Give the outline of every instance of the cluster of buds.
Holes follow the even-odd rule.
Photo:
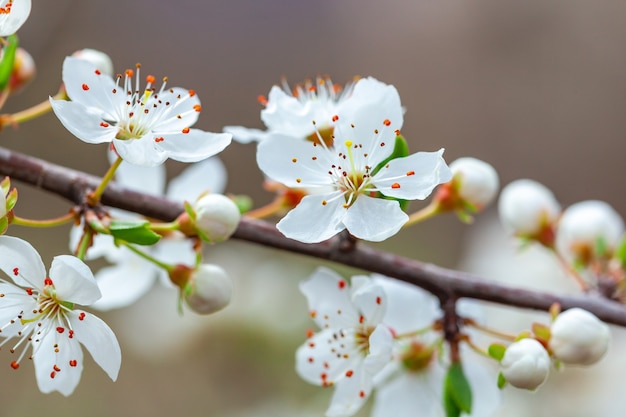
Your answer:
[[[501,372],[498,385],[502,386],[507,382],[518,388],[534,390],[544,383],[548,376],[553,361],[558,368],[561,364],[570,365],[591,365],[599,361],[607,351],[610,340],[610,332],[608,326],[591,313],[579,308],[573,308],[557,315],[550,327],[534,324],[532,334],[528,332],[523,333],[518,340],[507,347],[504,351],[497,349],[490,349],[491,355],[500,360]]]

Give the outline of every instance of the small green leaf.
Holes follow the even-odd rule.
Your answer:
[[[550,329],[549,327],[543,324],[537,323],[533,323],[532,326],[532,330],[536,338],[546,341],[550,339],[551,334]]]
[[[518,341],[523,339],[532,337],[532,335],[530,331],[523,331],[516,337],[515,341]]]
[[[0,235],[4,234],[6,231],[8,227],[8,220],[6,216],[1,218],[0,219]]]
[[[507,381],[502,372],[499,372],[498,375],[497,385],[499,389],[503,389],[506,386],[507,382]]]
[[[196,217],[196,214],[192,204],[186,201],[184,203],[184,209],[191,219],[195,221]]]
[[[598,257],[605,257],[607,253],[608,249],[608,246],[605,238],[601,236],[595,240],[594,250],[594,254]]]
[[[492,344],[488,347],[488,354],[494,359],[498,361],[501,361],[504,355],[506,350],[506,346],[496,343]]]
[[[456,362],[449,367],[445,380],[444,387],[444,406],[448,417],[459,416],[461,411],[468,414],[471,413],[472,403],[472,395],[471,388],[460,363]]]
[[[142,245],[152,245],[156,243],[160,240],[161,236],[150,229],[150,223],[147,221],[113,221],[109,228],[110,232],[116,239],[120,239],[130,243]]]
[[[229,195],[229,196],[236,205],[241,213],[243,214],[251,210],[253,206],[253,201],[250,196],[244,195]]]
[[[370,175],[375,176],[380,169],[381,169],[388,163],[392,160],[397,158],[404,157],[409,155],[409,151],[407,143],[403,136],[399,135],[395,138],[394,148],[392,154],[377,165],[372,171]]]
[[[13,71],[15,56],[16,51],[19,43],[17,36],[14,34],[6,38],[4,46],[2,50],[2,58],[0,61],[0,91],[4,91],[6,88],[11,78]]]

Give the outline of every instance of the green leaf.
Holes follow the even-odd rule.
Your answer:
[[[377,165],[371,172],[371,176],[373,176],[388,163],[392,160],[397,158],[404,157],[409,155],[409,151],[408,146],[406,141],[402,135],[397,135],[395,139],[394,147],[393,151],[390,156]]]
[[[543,324],[537,323],[533,323],[532,326],[532,330],[536,338],[546,341],[550,339],[551,334],[550,329],[551,328]]]
[[[150,229],[150,223],[147,221],[113,221],[109,228],[110,232],[116,239],[120,239],[130,243],[142,245],[152,245],[156,243],[160,240],[161,236]]]
[[[504,355],[506,350],[506,346],[496,343],[492,344],[488,347],[488,354],[494,359],[498,361],[501,361]]]
[[[191,219],[195,221],[196,217],[195,209],[194,209],[192,204],[186,201],[184,203],[184,209]]]
[[[10,81],[13,70],[14,65],[15,55],[19,42],[17,37],[14,33],[5,39],[5,44],[2,51],[2,58],[0,62],[0,91],[4,91]]]
[[[229,195],[229,196],[236,205],[241,213],[243,214],[249,211],[253,208],[253,202],[252,198],[246,195]]]
[[[503,389],[506,386],[507,382],[507,381],[502,372],[499,372],[498,375],[497,385],[499,389]]]
[[[445,380],[444,387],[444,408],[446,409],[447,417],[458,417],[461,412],[471,413],[472,403],[472,395],[471,388],[460,363],[456,362],[449,367]]]
[[[391,155],[376,166],[372,171],[370,175],[373,176],[388,163],[392,160],[397,158],[404,157],[409,155],[409,151],[407,143],[403,136],[399,135],[395,137],[394,149]],[[407,200],[390,197],[382,195],[380,192],[377,192],[375,197],[398,201],[402,210],[406,210],[406,209],[410,201]]]

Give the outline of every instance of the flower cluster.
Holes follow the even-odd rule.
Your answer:
[[[447,366],[446,360],[441,358],[442,340],[434,325],[440,314],[435,297],[413,286],[382,276],[353,276],[349,283],[335,272],[325,268],[319,268],[300,287],[308,302],[310,315],[321,330],[317,333],[309,331],[307,340],[296,352],[296,370],[301,377],[312,384],[334,388],[334,393],[326,415],[330,417],[349,416],[355,414],[376,389],[373,417],[389,416],[408,417],[414,415],[416,409],[423,410],[425,415],[438,415],[442,413],[442,388]],[[471,415],[489,415],[498,405],[498,392],[485,369],[470,364],[466,369],[478,410]]]
[[[544,383],[548,376],[552,359],[557,367],[561,364],[572,365],[590,365],[599,361],[607,351],[610,339],[610,332],[608,326],[592,314],[579,308],[573,308],[557,315],[550,327],[534,324],[532,333],[523,333],[521,339],[508,346],[502,355],[494,354],[500,361],[502,369],[499,384],[503,385],[506,381],[519,388],[534,390]],[[490,352],[498,351],[495,349]]]
[[[370,77],[357,81],[350,96],[334,115],[307,121],[314,129],[314,136],[309,140],[283,133],[269,134],[258,146],[257,163],[268,178],[291,188],[305,188],[309,194],[277,224],[277,228],[287,237],[307,243],[321,242],[346,229],[355,237],[372,241],[382,241],[397,233],[409,218],[401,208],[399,200],[425,199],[436,186],[452,179],[452,174],[442,157],[443,151],[418,153],[401,157],[394,155],[395,143],[403,123],[403,111],[397,90]]]

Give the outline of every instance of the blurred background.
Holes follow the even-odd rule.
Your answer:
[[[58,91],[64,57],[81,48],[95,48],[110,54],[118,73],[140,62],[147,73],[169,77],[169,85],[196,89],[204,110],[196,127],[217,132],[228,124],[262,128],[257,98],[285,76],[291,84],[326,73],[342,84],[356,75],[371,76],[396,86],[407,110],[403,130],[412,151],[446,149],[446,161],[470,155],[494,164],[504,184],[518,178],[534,178],[551,188],[564,206],[585,199],[604,199],[621,213],[625,212],[622,159],[626,146],[626,60],[625,2],[568,0],[375,1],[367,0],[225,0],[219,1],[111,0],[104,2],[77,0],[34,1],[31,16],[19,33],[22,45],[35,57],[39,75],[27,89],[10,100],[2,111],[14,112],[43,101]],[[294,374],[293,355],[311,324],[297,286],[318,264],[302,257],[289,256],[240,242],[232,242],[210,248],[207,259],[225,266],[237,282],[234,301],[225,311],[210,317],[177,314],[175,294],[158,287],[134,307],[102,315],[121,339],[124,363],[115,385],[93,363],[86,367],[80,385],[71,398],[38,393],[33,373],[28,367],[4,377],[0,415],[34,415],[38,403],[47,415],[244,417],[251,416],[322,416],[331,392],[307,385]],[[551,284],[546,289],[573,291],[569,282],[539,254],[527,253],[517,257],[490,210],[468,228],[449,215],[406,230],[378,247],[417,259],[479,272],[489,278],[500,278],[530,286]],[[584,371],[569,370],[552,377],[548,388],[535,395],[505,389],[500,416],[622,416],[626,411],[619,409],[620,379],[626,366],[616,366],[620,352],[616,347],[600,366]],[[106,171],[105,145],[86,145],[70,135],[52,114],[3,132],[1,145],[97,175]],[[262,176],[255,165],[255,146],[234,143],[220,155],[229,170],[228,192],[252,195],[257,206],[272,200],[261,188]],[[16,183],[20,194],[18,212],[22,217],[45,218],[66,213],[67,202]],[[13,226],[9,233],[31,240],[47,264],[55,254],[67,253],[67,229],[36,232]],[[170,177],[179,172],[184,165],[167,162]],[[508,317],[503,327],[517,319],[488,310],[488,317]]]

